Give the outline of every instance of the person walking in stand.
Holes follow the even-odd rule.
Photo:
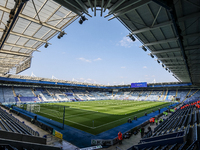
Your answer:
[[[152,134],[152,130],[150,126],[148,127],[148,131],[151,137]]]
[[[140,130],[141,134],[141,138],[143,138],[145,129],[143,128],[145,127],[141,127]]]
[[[160,108],[158,110],[160,115]]]
[[[11,106],[9,112],[12,112],[12,108]]]
[[[118,136],[119,143],[121,146],[122,142],[122,133],[120,132],[119,131]]]
[[[156,125],[158,125],[158,121],[156,117],[155,121]]]

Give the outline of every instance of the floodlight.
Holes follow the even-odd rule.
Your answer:
[[[86,19],[86,17],[85,16],[81,16],[82,21],[85,21]]]
[[[44,47],[47,48],[49,45],[47,42]]]
[[[132,34],[129,34],[129,38],[133,41],[135,41],[136,40]]]
[[[60,32],[57,38],[60,39],[62,37],[64,37],[62,36],[66,33],[63,31],[61,32]]]
[[[81,18],[79,21],[79,24],[82,24],[83,22],[83,20]]]
[[[165,68],[166,72],[168,69],[169,68]]]
[[[163,69],[164,68],[164,64],[162,64]]]
[[[80,25],[81,24],[86,20],[88,20],[85,16],[81,16],[80,20],[79,21]]]
[[[147,50],[143,45],[142,48],[144,51],[148,51]]]
[[[157,60],[158,63],[161,63],[159,62],[161,61]]]
[[[154,55],[150,53],[150,55],[153,59],[154,57]]]
[[[167,71],[170,73],[170,70]]]

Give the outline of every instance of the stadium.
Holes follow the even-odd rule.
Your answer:
[[[118,150],[199,150],[200,116],[200,71],[199,67],[200,61],[200,25],[200,0],[194,0],[0,0],[0,7],[0,124],[0,149],[7,150],[89,150],[97,149]],[[90,26],[85,24],[98,15],[106,21],[117,21],[125,29],[122,34],[127,34],[120,42],[121,46],[131,49],[129,44],[135,44],[140,52],[133,51],[119,52],[117,44],[113,44],[115,51],[109,50],[108,45],[95,47],[93,43],[96,36],[100,36],[100,27],[106,28],[101,24]],[[160,68],[173,77],[167,82],[148,82],[152,80],[145,77],[146,81],[139,81],[140,73],[144,74],[143,70],[136,69],[128,75],[133,82],[128,79],[126,84],[101,84],[90,79],[78,81],[74,78],[88,73],[107,82],[119,83],[127,77],[116,78],[114,76],[127,74],[125,64],[127,59],[130,66],[138,66],[152,62],[160,65]],[[102,44],[104,37],[109,36],[115,40],[117,35],[113,32],[123,31],[115,28],[114,24],[107,32],[98,42]],[[29,76],[23,73],[35,67],[37,71],[45,73],[46,77],[38,77],[33,74]],[[76,49],[80,49],[85,53],[89,53],[91,57],[87,59],[78,55]],[[155,67],[151,68],[163,81],[167,78]],[[103,59],[96,55],[92,58],[92,53],[97,53],[107,61],[103,67],[97,63]],[[61,80],[55,77],[49,78],[50,71],[60,74]],[[66,46],[61,44],[73,45],[75,50],[65,50]],[[92,51],[83,51],[85,46],[92,47]],[[99,34],[91,32],[92,28],[99,29]],[[70,76],[73,80],[62,79],[63,76]],[[82,30],[72,30],[74,25],[77,29],[77,24]],[[120,64],[122,71],[116,68],[115,64]],[[86,68],[83,68],[83,62],[90,64],[91,68],[84,64]],[[90,44],[84,44],[83,39],[89,40]],[[149,51],[148,58],[141,54]],[[62,41],[67,35],[69,42]],[[55,62],[59,62],[59,66],[53,66]],[[115,60],[118,52],[120,57]],[[46,58],[53,54],[53,58]],[[63,72],[59,73],[60,67]],[[44,49],[48,50],[43,54]],[[69,56],[65,56],[66,51]],[[46,62],[47,67],[43,67]],[[144,65],[143,69],[148,68]]]

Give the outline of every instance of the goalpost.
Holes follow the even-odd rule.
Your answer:
[[[27,111],[35,113],[36,112],[40,112],[40,105],[36,104],[27,104]]]
[[[23,107],[23,103],[19,102],[18,101],[16,105],[18,106],[16,107],[22,108]]]

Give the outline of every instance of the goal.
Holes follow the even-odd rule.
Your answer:
[[[40,105],[36,104],[27,104],[27,110],[26,108],[27,111],[35,113],[36,112],[40,112]]]
[[[20,102],[17,102],[16,106],[17,104],[17,107],[22,108],[23,106],[24,105]]]

